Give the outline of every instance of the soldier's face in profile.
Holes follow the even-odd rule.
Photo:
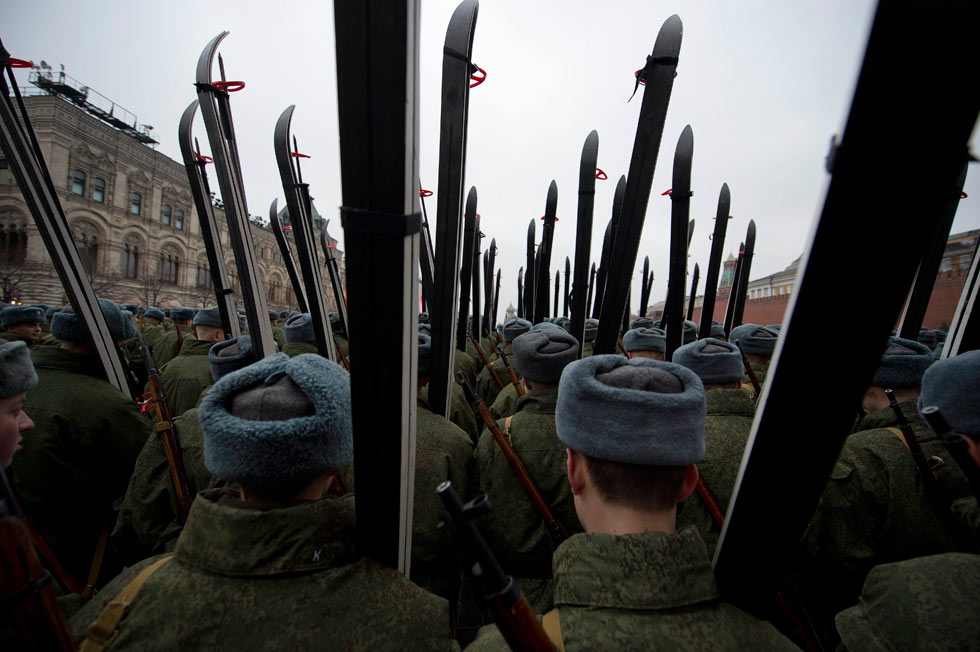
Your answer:
[[[41,329],[41,325],[37,323],[32,323],[28,324],[20,324],[8,327],[7,332],[15,333],[36,341],[40,337]]]
[[[21,432],[32,429],[35,425],[22,408],[26,393],[22,393],[11,397],[0,398],[0,464],[4,468],[9,466],[15,452],[21,448],[20,443],[22,438]]]

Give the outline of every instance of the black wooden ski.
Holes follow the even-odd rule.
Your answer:
[[[571,259],[566,255],[564,281],[563,303],[562,316],[568,318],[570,309],[571,276]]]
[[[497,273],[491,312],[490,315],[489,330],[492,331],[496,328],[499,306],[499,302],[501,279],[501,270],[498,268]]]
[[[432,192],[422,188],[420,180],[419,185],[419,194],[423,218],[422,227],[420,259],[420,267],[422,282],[422,301],[424,309],[428,310],[433,299],[434,287],[434,275],[435,261],[430,229],[424,197],[431,196]]]
[[[547,193],[546,206],[543,218],[542,237],[538,252],[539,256],[539,263],[538,270],[540,274],[536,275],[537,286],[536,293],[536,306],[534,324],[542,321],[549,316],[549,295],[548,286],[550,282],[550,268],[555,225],[558,194],[557,183],[552,179]]]
[[[733,324],[735,311],[737,292],[740,282],[740,275],[742,270],[743,258],[744,242],[740,242],[729,293],[728,300],[726,306],[726,312],[724,322],[724,328],[727,336],[735,325]]]
[[[328,228],[330,220],[324,220],[320,230],[320,238],[321,246],[324,251],[327,270],[329,275],[337,309],[344,334],[349,338],[348,317],[346,295],[337,260],[336,249],[336,244],[329,235]]]
[[[560,270],[556,270],[554,280],[554,299],[552,317],[557,318],[559,314],[560,280]]]
[[[674,351],[683,344],[684,308],[688,245],[693,232],[689,215],[691,192],[691,172],[693,153],[693,132],[689,124],[683,129],[676,146],[673,163],[671,198],[671,229],[667,303],[664,309],[666,317],[662,322],[666,329],[666,346],[665,359],[669,361]]]
[[[456,324],[458,315],[460,251],[462,232],[463,186],[467,140],[469,86],[472,69],[472,48],[478,9],[477,0],[464,0],[454,11],[447,29],[443,52],[438,184],[437,197],[434,286],[429,313],[432,328],[432,369],[428,391],[428,402],[435,413],[448,417],[454,368],[454,353],[457,340]]]
[[[622,210],[627,181],[626,176],[622,175],[617,183],[614,195],[611,218],[605,230],[596,279],[592,317],[598,319],[600,315],[605,293],[606,281],[612,260],[612,250],[618,223]]]
[[[730,190],[725,182],[720,191],[712,238],[712,242],[706,279],[699,329],[698,328],[699,338],[709,337],[714,311],[714,307],[729,216],[730,208]]]
[[[696,299],[700,277],[700,272],[699,265],[695,263],[690,292],[686,318],[688,321],[693,320],[693,313],[695,306]]]
[[[624,196],[621,221],[613,243],[611,258],[615,263],[607,278],[594,348],[596,354],[615,353],[619,322],[626,307],[626,299],[636,261],[648,201],[681,46],[682,26],[680,18],[675,15],[667,19],[661,28],[652,52],[637,79],[645,79],[645,87]]]
[[[517,276],[517,300],[516,311],[517,317],[522,318],[524,317],[524,308],[525,304],[524,297],[524,267],[521,267]]]
[[[217,174],[228,228],[253,349],[257,357],[272,355],[276,350],[255,254],[230,104],[229,93],[244,88],[244,82],[225,80],[223,61],[218,55],[221,81],[212,81],[212,64],[219,45],[229,32],[225,31],[218,35],[204,48],[197,63],[195,84]]]
[[[481,324],[482,312],[481,287],[484,283],[483,274],[481,267],[482,253],[481,255],[482,234],[480,227],[480,216],[476,214],[475,227],[475,232],[473,236],[473,252],[471,272],[471,281],[472,291],[471,304],[472,312],[471,316],[470,334],[479,342],[481,335]]]
[[[535,278],[536,252],[535,233],[535,220],[531,219],[528,226],[526,246],[526,263],[524,279],[524,289],[523,294],[525,319],[534,323],[536,283]]]
[[[715,556],[715,572],[723,599],[758,613],[768,612],[787,570],[793,565],[802,535],[842,447],[894,324],[899,316],[923,254],[930,245],[963,162],[963,153],[980,111],[980,86],[963,80],[980,79],[980,60],[975,53],[980,37],[980,4],[973,2],[934,4],[925,9],[916,3],[882,2],[878,6],[842,139],[831,156],[831,175],[820,214],[802,258],[783,329],[760,397],[755,418]],[[834,360],[834,400],[821,403],[818,418],[800,419],[800,390],[813,382],[813,345],[826,337],[826,321],[818,318],[829,308],[862,326],[849,333],[848,354]],[[887,282],[874,283],[874,292],[840,292],[856,282],[879,278],[887,270]],[[929,92],[922,92],[924,79],[929,79]]]
[[[130,395],[130,389],[118,349],[114,341],[75,245],[73,237],[12,71],[9,53],[0,42],[0,65],[7,75],[9,82],[0,73],[0,90],[3,94],[3,100],[0,104],[0,143],[8,166],[15,178],[68,298],[89,338],[92,353],[97,357],[109,382],[126,395]]]
[[[304,288],[298,272],[285,230],[292,231],[292,218],[289,226],[284,227],[279,220],[278,199],[274,198],[270,204],[269,215],[270,225],[279,248],[281,257],[297,302],[300,312],[307,313],[309,309]]]
[[[733,315],[732,328],[738,327],[743,322],[744,311],[751,271],[751,265],[754,253],[754,248],[756,237],[756,228],[754,220],[750,220],[747,230],[746,238],[742,251],[742,260],[741,267],[739,271],[739,282],[737,286],[737,292],[735,296],[735,306]]]
[[[460,351],[465,351],[466,344],[467,321],[470,313],[471,276],[473,272],[474,252],[479,235],[477,211],[477,191],[475,187],[471,187],[467,195],[466,206],[464,212],[464,225],[462,249],[462,257],[459,272],[459,303],[456,330],[456,348]]]
[[[201,155],[197,141],[193,136],[193,121],[200,103],[195,99],[185,110],[181,117],[178,128],[178,136],[182,157],[199,221],[209,266],[209,272],[215,295],[221,321],[226,338],[237,338],[240,334],[240,325],[235,304],[233,290],[226,269],[224,253],[221,245],[219,228],[215,217],[206,170],[206,165],[212,158]]]
[[[357,358],[350,375],[356,481],[356,544],[359,552],[409,574],[414,484],[417,383],[417,323],[419,299],[418,279],[421,219],[418,202],[419,8],[417,0],[385,3],[384,12],[367,0],[353,0],[334,4],[341,170],[343,201],[341,212],[345,243],[351,356]],[[378,410],[378,396],[384,397],[384,410]]]
[[[295,136],[291,136],[291,121],[295,106],[291,105],[284,110],[277,122],[274,132],[274,148],[293,233],[297,246],[297,256],[304,283],[305,293],[316,345],[319,354],[339,364],[327,309],[321,274],[321,268],[313,229],[312,208],[309,185],[303,181],[300,164],[301,154],[298,150]]]
[[[586,305],[587,308],[592,305],[593,295],[595,285],[596,275],[596,266],[594,262],[593,262],[590,269],[589,278],[587,298]]]
[[[640,317],[645,317],[648,309],[651,288],[649,280],[650,268],[649,256],[645,256],[644,260],[643,271],[641,279],[641,290],[639,308],[639,312],[638,313]]]

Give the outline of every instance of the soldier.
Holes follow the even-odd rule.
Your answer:
[[[284,330],[283,326],[279,322],[279,313],[271,309],[267,310],[271,325],[274,339],[280,351],[284,349],[286,342]]]
[[[284,333],[286,343],[282,352],[291,357],[306,353],[318,354],[318,350],[315,345],[315,337],[310,313],[302,313],[289,318],[285,324]]]
[[[590,357],[593,353],[593,346],[598,330],[599,320],[594,318],[586,318],[583,339],[583,357]]]
[[[683,344],[689,344],[697,339],[697,324],[691,320],[685,320],[683,324],[683,335],[682,333]]]
[[[654,327],[654,321],[647,317],[638,317],[629,323],[629,330],[639,329],[650,328]]]
[[[225,336],[219,312],[217,307],[199,311],[192,321],[196,338],[188,338],[183,340],[179,355],[160,367],[161,378],[172,416],[177,417],[198,404],[202,391],[212,383],[211,368],[208,359],[208,352],[214,343],[224,341]]]
[[[35,306],[10,306],[0,310],[0,321],[6,332],[0,333],[0,340],[12,342],[21,341],[31,348],[39,343],[44,319],[44,310]]]
[[[812,605],[811,614],[825,632],[832,632],[833,615],[856,601],[868,572],[874,565],[937,553],[968,549],[964,533],[953,523],[949,513],[950,500],[969,495],[959,468],[915,410],[923,375],[933,361],[927,345],[892,336],[862,401],[863,415],[846,441],[825,488],[804,537],[804,589]],[[883,390],[891,389],[927,460],[936,457],[944,463],[932,465],[941,495],[926,490],[895,414]]]
[[[178,517],[170,468],[160,437],[150,436],[141,450],[126,492],[112,536],[112,541],[127,565],[157,554],[172,552],[183,525]],[[197,416],[198,408],[194,407],[173,419],[176,437],[179,442],[190,494],[213,488],[221,483],[207,469],[204,464],[203,435]],[[222,377],[257,361],[248,335],[236,339],[215,343],[208,352],[211,377],[216,383]]]
[[[706,549],[695,527],[676,530],[675,506],[693,491],[698,478],[696,463],[703,457],[705,403],[702,382],[693,372],[676,364],[645,359],[627,360],[617,355],[601,355],[571,363],[561,377],[556,418],[558,435],[567,452],[566,477],[574,497],[575,509],[586,531],[563,542],[554,553],[555,609],[544,616],[545,629],[566,650],[616,649],[621,650],[743,650],[748,649],[797,650],[770,625],[720,600]],[[484,628],[473,649],[500,649],[504,644],[498,633]]]
[[[141,331],[147,344],[154,353],[154,359],[159,363],[157,355],[157,348],[161,340],[165,335],[166,332],[162,325],[165,319],[164,313],[158,308],[150,306],[143,311],[141,323]]]
[[[192,308],[170,308],[170,317],[173,323],[172,328],[165,333],[158,343],[154,355],[157,364],[161,367],[178,355],[185,339],[193,339],[193,333],[191,329],[191,321],[194,316]]]
[[[764,385],[770,361],[780,332],[772,329],[754,324],[744,324],[731,330],[728,341],[738,345],[751,366],[760,386]],[[742,382],[749,385],[749,379],[746,375]]]
[[[513,414],[513,407],[518,397],[516,390],[511,382],[502,358],[498,358],[492,366],[505,385],[503,389],[497,388],[488,370],[481,372],[477,385],[477,391],[487,404],[494,417],[499,419]],[[513,369],[512,344],[515,338],[529,331],[532,327],[530,321],[515,317],[505,321],[503,328],[503,343],[498,345],[508,357]],[[515,373],[520,380],[519,372],[514,368]]]
[[[707,338],[680,347],[674,353],[672,361],[695,372],[704,384],[706,405],[705,434],[706,455],[697,466],[708,496],[699,495],[684,501],[678,511],[677,522],[679,527],[691,525],[697,527],[706,545],[709,556],[713,555],[720,533],[720,527],[705,500],[714,500],[721,514],[726,513],[754,417],[755,403],[753,396],[741,388],[741,381],[744,371],[741,355],[735,344]]]
[[[1,342],[0,347],[0,472],[10,466],[13,456],[21,447],[22,433],[34,428],[34,423],[23,409],[26,393],[37,385],[38,379],[32,363],[27,345],[23,342]]]
[[[629,330],[623,337],[624,347],[629,358],[645,358],[664,361],[666,347],[666,332],[659,328],[645,327]]]
[[[61,307],[46,307],[44,315],[44,322],[41,326],[41,331],[40,344],[46,346],[57,345],[57,340],[50,332],[50,325],[53,315],[57,312],[61,310]]]
[[[497,423],[523,462],[555,517],[571,532],[581,531],[565,476],[564,449],[555,432],[555,410],[558,398],[558,383],[564,368],[578,357],[578,342],[562,329],[531,330],[513,340],[514,363],[524,379],[528,392],[517,401],[514,415]],[[487,539],[506,570],[514,575],[535,611],[545,611],[551,607],[552,590],[551,575],[551,557],[554,547],[549,530],[489,430],[484,430],[477,446],[476,455],[481,491],[487,493],[494,507],[487,520]]]
[[[419,395],[416,414],[416,454],[412,541],[411,579],[418,585],[444,597],[450,597],[452,583],[449,578],[456,575],[458,567],[451,550],[447,549],[445,536],[436,526],[447,517],[434,488],[449,479],[462,497],[472,493],[476,484],[473,445],[468,434],[450,421],[432,411],[421,391],[428,384],[431,365],[431,338],[421,331],[418,335],[418,379]]]
[[[710,332],[708,336],[717,340],[724,341],[728,341],[723,324],[716,321],[712,320],[710,328]]]
[[[140,413],[136,403],[105,380],[99,362],[90,351],[85,332],[70,306],[55,314],[51,331],[61,342],[58,347],[34,347],[31,357],[39,379],[37,387],[25,400],[24,409],[35,421],[35,428],[11,467],[14,487],[20,497],[24,511],[30,515],[63,567],[82,585],[97,586],[100,566],[106,577],[112,577],[114,560],[104,544],[114,522],[113,502],[124,493],[137,456],[150,433],[150,424]],[[125,337],[125,321],[117,304],[101,298],[99,303],[113,339],[121,343]]]
[[[211,472],[226,482],[240,483],[241,489],[219,488],[202,493],[196,498],[173,554],[147,560],[123,572],[70,621],[79,639],[100,617],[105,606],[125,589],[140,591],[117,626],[95,626],[92,636],[110,641],[107,649],[297,649],[302,648],[371,649],[375,648],[456,649],[450,633],[448,602],[415,586],[402,575],[367,558],[359,558],[353,548],[355,497],[324,497],[337,470],[347,464],[353,453],[348,373],[320,356],[276,354],[222,378],[209,391],[198,411],[204,434],[205,463]]]

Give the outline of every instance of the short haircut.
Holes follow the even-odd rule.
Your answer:
[[[201,332],[206,333],[204,334],[209,335],[213,332],[218,332],[224,335],[224,330],[220,327],[216,327],[200,324],[192,326],[194,330],[196,336]]]
[[[685,475],[685,466],[650,466],[602,460],[585,455],[587,473],[603,500],[646,511],[664,511],[676,505],[678,496],[683,484]]]

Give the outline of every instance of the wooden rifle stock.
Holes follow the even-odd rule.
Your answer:
[[[495,369],[494,369],[490,360],[477,339],[473,337],[472,333],[467,333],[471,341],[474,345],[485,366],[489,371],[499,389],[504,389],[504,384],[497,373]]]
[[[335,346],[338,356],[343,367],[349,372],[350,370],[350,364],[348,359],[344,353],[339,345]]]
[[[154,411],[156,422],[154,429],[159,434],[168,463],[177,507],[177,515],[181,523],[185,522],[193,497],[189,490],[189,483],[182,458],[182,452],[163,389],[160,375],[144,338],[138,332],[138,340],[147,370],[149,391],[143,397],[140,408],[143,413]]]
[[[542,516],[556,546],[562,541],[568,538],[568,532],[562,523],[555,518],[521,459],[514,450],[510,442],[497,425],[483,400],[479,398],[462,373],[458,372],[457,377],[464,390],[468,400],[482,418],[491,434],[520,481],[535,507]]]
[[[756,399],[758,399],[761,393],[761,386],[749,361],[743,351],[739,341],[733,342],[739,350],[746,374],[749,378],[754,390]]]
[[[509,378],[517,393],[518,397],[524,396],[525,391],[509,362],[508,358],[502,348],[495,347],[498,355],[503,362],[508,373]]]
[[[505,574],[495,556],[471,519],[489,512],[491,505],[486,495],[481,494],[464,506],[449,481],[441,484],[436,490],[452,520],[460,540],[456,545],[460,548],[459,552],[464,561],[464,572],[472,576],[471,569],[479,566],[481,573],[472,577],[481,584],[496,625],[512,650],[523,652],[554,652],[555,647],[518,586],[511,577]]]
[[[922,477],[927,491],[933,496],[938,496],[939,486],[933,471],[910,424],[901,410],[892,389],[885,389],[884,391],[889,401],[889,405],[895,415],[897,423],[919,473]]]
[[[699,475],[698,481],[696,487],[697,494],[705,505],[707,509],[719,528],[722,528],[724,524],[724,514],[719,505],[715,497],[706,484],[702,476]]]

